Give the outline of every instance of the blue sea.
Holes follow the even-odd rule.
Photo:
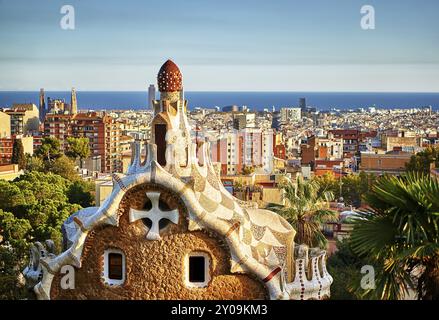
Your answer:
[[[370,93],[316,92],[185,92],[185,97],[189,102],[189,108],[202,107],[208,108],[229,106],[230,105],[246,106],[253,110],[262,110],[267,107],[271,110],[274,105],[277,111],[280,107],[291,106],[297,106],[300,98],[306,98],[306,104],[322,111],[329,110],[333,108],[346,109],[366,108],[372,106],[385,109],[422,107],[431,105],[434,110],[439,110],[439,93]],[[143,91],[77,91],[77,97],[79,109],[88,110],[147,109],[147,90]],[[39,92],[23,91],[0,91],[0,107],[8,107],[15,103],[34,103],[38,106]],[[65,99],[68,103],[70,100],[70,92],[52,91],[46,91],[46,97]]]

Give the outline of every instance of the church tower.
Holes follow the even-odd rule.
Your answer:
[[[187,100],[184,99],[182,75],[177,65],[172,60],[167,60],[161,67],[157,76],[158,87],[160,94],[160,100],[153,101],[154,117],[151,124],[151,143],[157,144],[157,159],[160,165],[165,167],[167,163],[166,154],[167,144],[176,142],[170,140],[182,139],[182,144],[186,146],[190,144],[190,130],[186,115],[187,107]],[[182,167],[186,166],[188,159],[188,150],[186,149],[179,153],[176,159]]]
[[[47,109],[46,110],[45,95],[44,88],[42,88],[40,89],[39,102],[39,111],[40,123],[42,123],[44,122]]]
[[[70,114],[77,114],[77,101],[75,88],[72,88],[71,93],[71,99],[70,110]]]

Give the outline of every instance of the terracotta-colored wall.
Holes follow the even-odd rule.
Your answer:
[[[318,156],[320,159],[324,159],[328,158],[328,147],[324,146],[319,146],[318,149]]]
[[[402,156],[398,156],[390,157],[392,156],[372,155],[363,155],[361,159],[360,169],[367,170],[377,169],[380,170],[404,170],[405,166],[410,160],[410,155]]]
[[[301,147],[301,163],[304,164],[309,164],[313,162],[315,162],[316,156],[315,147],[316,143],[316,139],[314,135],[308,139],[308,143],[306,144],[302,144]]]
[[[304,164],[310,164],[311,162],[315,162],[315,153],[314,146],[306,145],[302,145],[301,148],[301,159],[302,157],[301,163]]]
[[[250,275],[239,275],[230,273],[230,258],[227,245],[221,241],[219,237],[205,233],[201,231],[191,232],[187,230],[186,210],[180,199],[175,195],[157,186],[142,185],[128,191],[121,203],[119,214],[121,214],[119,227],[106,226],[94,231],[94,235],[86,240],[81,269],[76,270],[75,289],[71,290],[60,289],[60,274],[56,275],[52,285],[51,299],[261,299],[266,298],[266,290],[263,284]],[[129,208],[143,209],[146,199],[146,191],[160,191],[164,200],[172,209],[178,208],[180,213],[179,224],[175,225],[171,223],[161,233],[162,240],[152,241],[146,239],[146,228],[140,220],[130,224],[128,220]],[[211,256],[211,280],[206,288],[187,288],[184,283],[183,261],[186,255],[193,251],[205,251]],[[101,278],[104,250],[110,248],[119,248],[125,253],[127,274],[125,283],[119,287],[111,287],[104,284]]]

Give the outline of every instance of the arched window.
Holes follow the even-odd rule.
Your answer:
[[[104,282],[110,285],[121,285],[125,282],[126,272],[126,266],[125,255],[121,250],[117,249],[106,249],[104,255]]]

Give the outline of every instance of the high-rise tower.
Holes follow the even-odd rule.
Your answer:
[[[45,96],[44,88],[42,88],[40,89],[39,102],[39,118],[41,123],[44,122],[45,117],[46,113],[46,109]]]
[[[70,113],[73,114],[77,114],[77,101],[75,88],[72,88],[71,93]]]
[[[306,98],[299,98],[299,107],[303,110],[305,110],[307,105],[306,104]]]

